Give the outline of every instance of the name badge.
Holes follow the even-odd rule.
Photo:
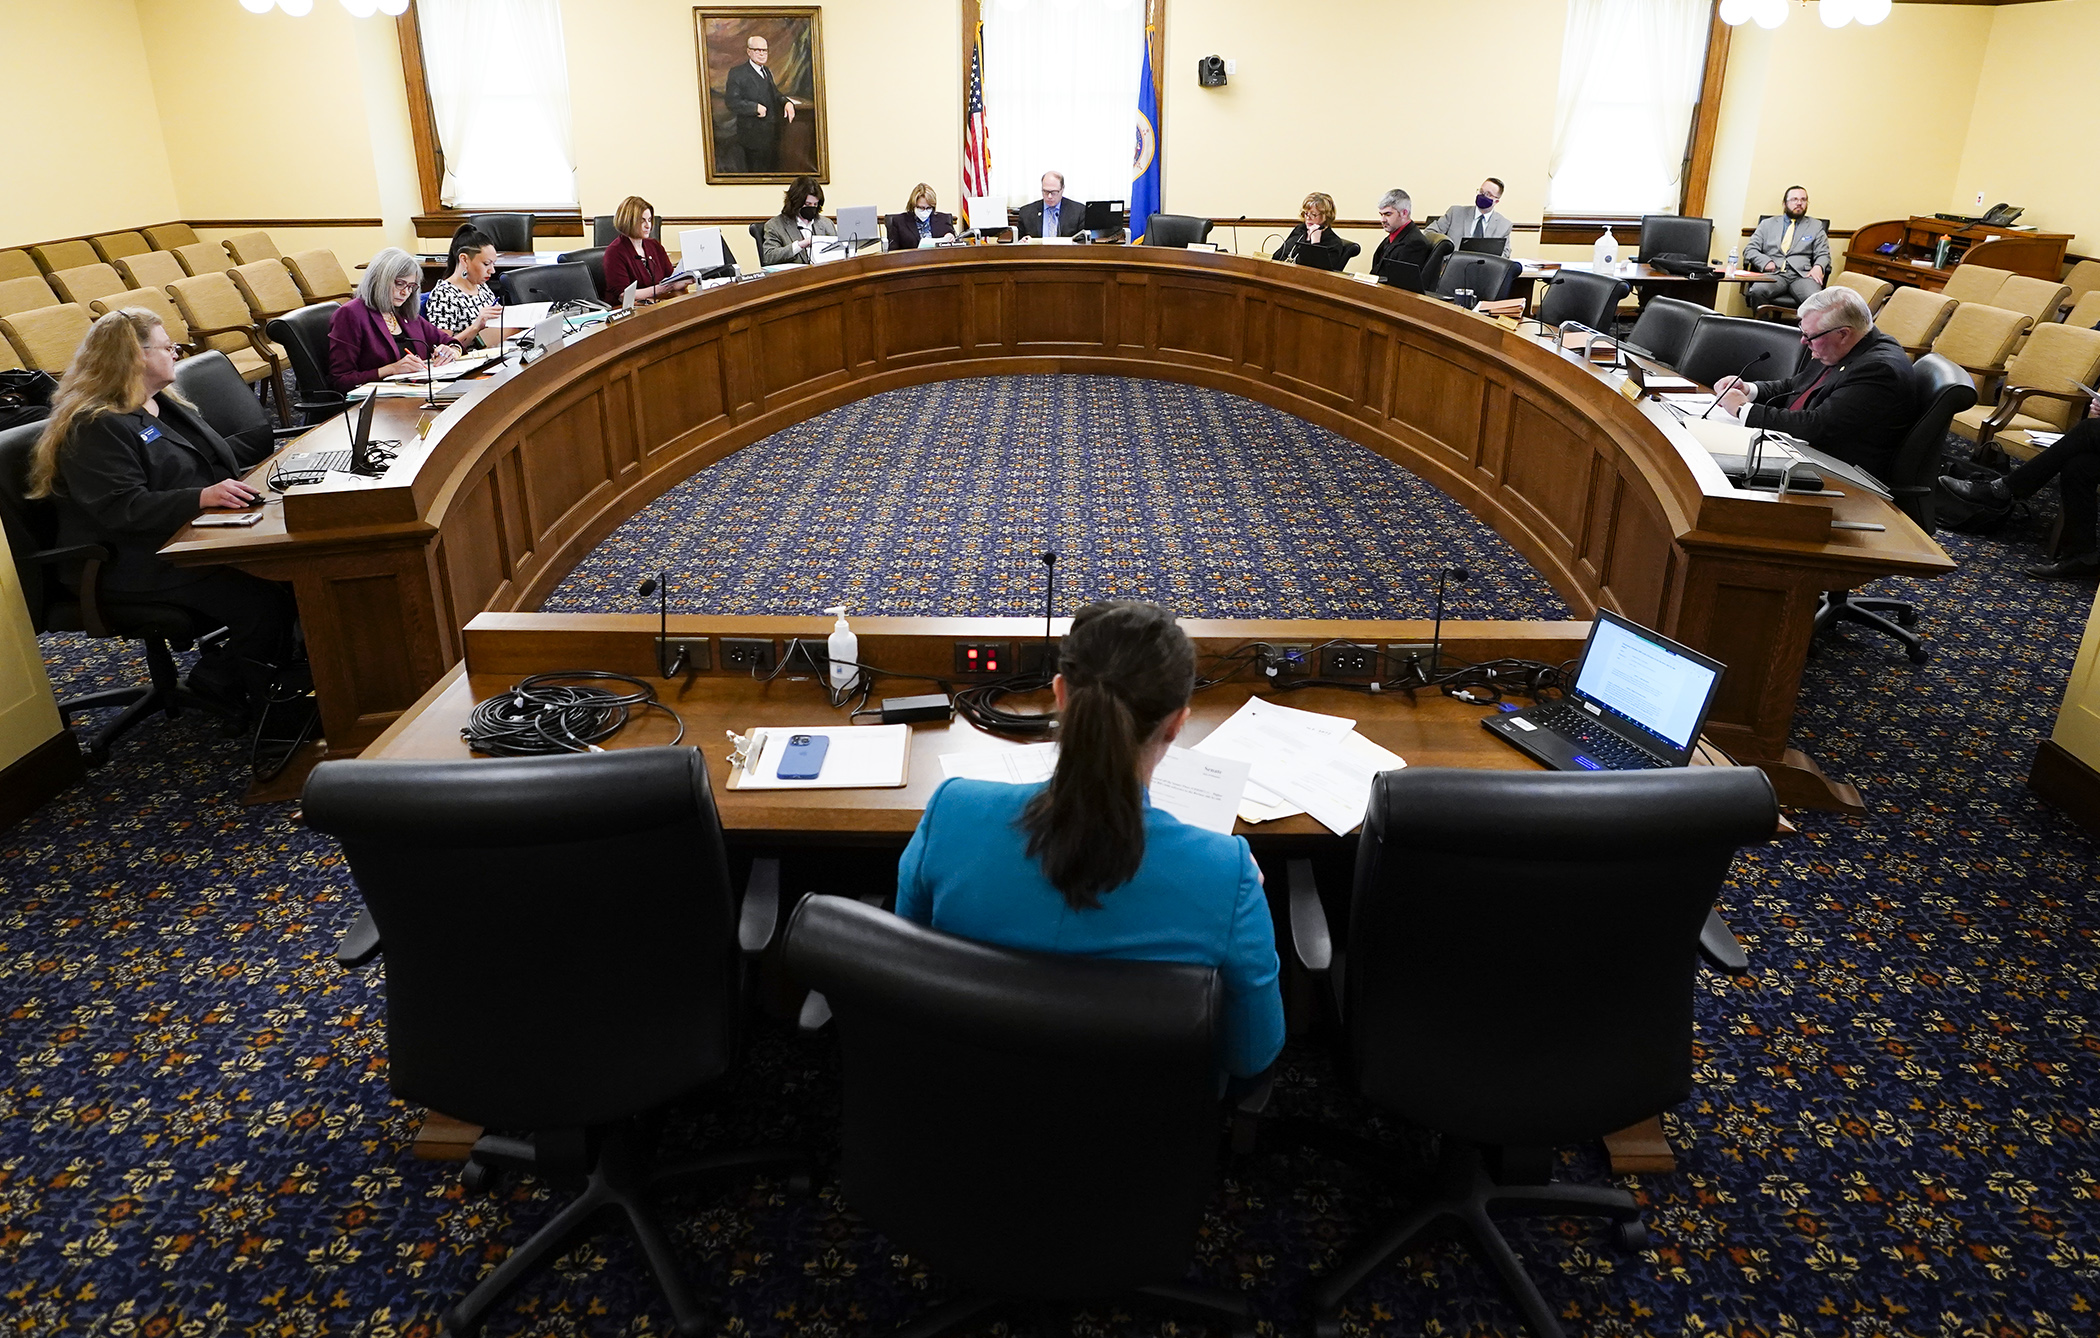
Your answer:
[[[139,435],[142,442],[150,443],[161,438],[162,433],[157,425],[148,425],[141,430]]]

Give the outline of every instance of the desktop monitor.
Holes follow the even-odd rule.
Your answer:
[[[1084,228],[1098,236],[1122,232],[1127,226],[1127,202],[1120,200],[1095,200],[1086,203]]]

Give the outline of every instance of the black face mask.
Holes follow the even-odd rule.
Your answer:
[[[805,206],[799,212],[799,217],[805,221],[813,221],[819,216],[819,208],[815,206]]]

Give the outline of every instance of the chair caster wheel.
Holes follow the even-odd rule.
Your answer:
[[[500,1172],[494,1167],[477,1159],[469,1159],[460,1170],[460,1182],[468,1191],[476,1193],[494,1191],[500,1180]]]
[[[1615,1242],[1620,1249],[1629,1253],[1639,1253],[1650,1249],[1650,1234],[1644,1222],[1637,1218],[1630,1221],[1618,1223],[1614,1229]]]
[[[1315,1338],[1342,1338],[1342,1322],[1338,1314],[1316,1316],[1314,1326]]]
[[[1907,629],[1913,629],[1917,626],[1918,616],[1915,608],[1904,608],[1896,611],[1897,624]]]
[[[1928,662],[1929,656],[1925,650],[1921,648],[1909,653],[1910,662],[1917,665],[1922,665]]]

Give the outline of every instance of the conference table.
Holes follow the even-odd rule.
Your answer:
[[[1698,277],[1673,273],[1642,262],[1626,262],[1612,267],[1591,262],[1533,262],[1528,262],[1513,283],[1511,296],[1523,298],[1526,312],[1531,310],[1536,283],[1563,271],[1599,272],[1630,284],[1643,307],[1656,295],[1668,296],[1717,310],[1720,284],[1745,285],[1762,281],[1772,276],[1739,268],[1722,271],[1713,277]]]
[[[1230,255],[1165,248],[1019,245],[881,253],[760,277],[656,304],[532,363],[489,378],[425,424],[410,400],[383,401],[374,434],[403,442],[400,458],[380,480],[339,475],[289,492],[248,530],[185,528],[162,551],[177,565],[229,564],[296,587],[329,756],[360,753],[462,659],[464,629],[477,614],[532,611],[602,539],[673,485],[746,445],[835,407],[897,387],[967,376],[1071,372],[1160,378],[1231,392],[1296,415],[1396,461],[1451,496],[1509,541],[1572,607],[1564,641],[1604,606],[1727,664],[1706,732],[1719,746],[1770,773],[1785,804],[1858,809],[1859,795],[1787,742],[1818,598],[1895,573],[1937,577],[1954,563],[1893,505],[1869,495],[1780,497],[1736,488],[1662,404],[1633,400],[1580,357],[1443,302],[1339,275]],[[317,450],[345,445],[347,416],[315,428],[288,449]],[[1315,623],[1314,641],[1338,635],[1341,624]]]

